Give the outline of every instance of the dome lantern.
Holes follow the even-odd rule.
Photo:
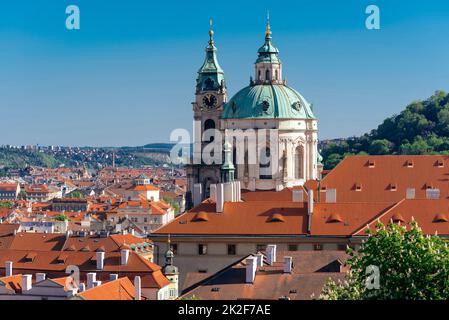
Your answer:
[[[269,15],[267,15],[267,19],[265,33],[265,41],[262,47],[259,48],[258,53],[258,57],[255,64],[255,84],[282,83],[282,65],[280,60],[278,56],[279,52],[277,48],[273,46],[271,42],[272,36],[271,28],[269,19]]]

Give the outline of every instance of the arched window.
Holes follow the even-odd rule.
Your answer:
[[[259,68],[258,73],[258,80],[261,80],[261,71]]]
[[[262,148],[261,151],[259,159],[259,178],[262,179],[272,179],[271,157],[271,152],[269,147],[265,147],[267,148]]]
[[[269,82],[270,78],[270,72],[267,68],[266,73],[266,77],[265,75],[266,80],[268,80]]]
[[[295,179],[304,179],[304,150],[303,146],[298,146],[295,150]]]
[[[275,73],[275,80],[279,80],[278,77],[278,71],[276,68]]]
[[[207,119],[204,123],[204,132],[205,132],[210,129],[215,129],[215,121],[211,119]],[[210,137],[209,141],[204,141],[207,142],[213,142],[214,140],[214,136]]]

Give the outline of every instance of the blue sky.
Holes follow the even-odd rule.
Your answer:
[[[319,121],[319,135],[321,139],[358,135],[373,129],[386,117],[399,112],[411,101],[426,98],[439,89],[449,91],[449,0],[414,1],[313,0],[291,1],[174,1],[36,0],[18,0],[0,4],[0,144],[16,144],[118,146],[168,141],[171,130],[177,128],[191,129],[192,110],[196,73],[202,63],[208,38],[209,17],[213,18],[216,44],[219,50],[219,61],[225,72],[230,96],[249,83],[257,50],[263,42],[266,11],[270,11],[273,42],[279,49],[287,82],[312,102]],[[81,30],[70,31],[65,28],[65,7],[71,4],[79,5],[81,13]],[[381,29],[377,31],[365,29],[365,7],[371,3],[379,6],[381,13]]]

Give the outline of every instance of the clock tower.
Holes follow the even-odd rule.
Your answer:
[[[193,158],[190,165],[186,166],[188,182],[186,200],[187,209],[191,208],[194,202],[193,195],[194,188],[201,188],[195,192],[201,194],[201,200],[209,197],[209,189],[210,185],[220,182],[221,169],[221,163],[206,163],[202,157],[204,148],[215,140],[212,129],[221,130],[220,125],[220,121],[224,105],[227,101],[227,92],[224,73],[218,62],[217,55],[217,49],[214,43],[212,25],[211,21],[208,45],[205,50],[206,53],[204,62],[198,72],[198,76],[196,80],[195,101],[193,102],[194,124]]]

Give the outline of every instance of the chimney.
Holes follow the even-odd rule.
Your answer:
[[[415,197],[415,188],[407,188],[406,191],[406,199],[414,199]]]
[[[210,187],[210,197],[213,202],[216,202],[216,184],[211,184]]]
[[[128,264],[129,256],[129,250],[127,249],[123,249],[120,251],[121,255],[121,265],[126,265]]]
[[[312,215],[313,213],[314,200],[313,198],[314,194],[313,190],[309,190],[308,197],[308,215]]]
[[[302,202],[304,201],[303,190],[292,189],[292,202]]]
[[[216,212],[218,213],[222,213],[224,208],[224,187],[222,183],[220,183],[216,185]]]
[[[285,256],[284,259],[284,268],[283,272],[286,273],[291,273],[292,271],[292,257],[290,256]]]
[[[101,252],[96,252],[96,266],[97,270],[103,270],[104,268],[104,264],[105,252],[99,251]]]
[[[110,281],[114,281],[118,279],[118,274],[110,274]]]
[[[237,197],[236,201],[240,202],[241,200],[241,182],[239,180],[235,181],[235,182],[237,189]]]
[[[140,276],[135,276],[134,280],[135,294],[135,300],[141,300],[141,280]]]
[[[135,234],[135,233],[134,229],[131,229],[130,232],[133,237]]]
[[[93,288],[100,286],[102,283],[102,281],[97,280],[93,282]]]
[[[22,293],[28,291],[32,288],[32,275],[30,274],[24,274],[26,275],[22,275]]]
[[[336,203],[337,197],[337,190],[335,189],[327,189],[326,192],[326,203]]]
[[[255,257],[248,257],[246,260],[246,277],[245,282],[248,283],[254,283],[257,267],[257,258]]]
[[[79,286],[79,291],[80,293],[85,291],[86,289],[86,287],[85,283],[80,283]]]
[[[72,298],[70,297],[76,296],[77,292],[78,294],[78,289],[76,288],[72,288],[74,289],[69,289],[66,294],[67,298]]]
[[[268,245],[266,249],[267,261],[267,262],[269,265],[273,265],[274,262],[276,262],[276,252],[277,246],[275,245]]]
[[[193,194],[193,205],[196,206],[200,204],[202,200],[202,186],[200,183],[196,183],[195,185],[194,183]]]
[[[228,183],[223,183],[224,193],[224,201],[227,202],[233,202],[234,200],[234,184],[231,182],[226,182]]]
[[[261,267],[263,266],[264,258],[263,254],[261,253],[259,253],[256,255],[257,259],[257,266]]]
[[[311,226],[313,211],[314,203],[313,194],[313,190],[309,190],[308,199],[308,224],[307,231],[310,232],[311,230]]]
[[[5,264],[5,276],[10,277],[8,276],[12,276],[12,272],[13,268],[12,270],[13,262],[11,261],[6,261]]]
[[[96,273],[90,272],[92,273],[87,273],[87,289],[90,289],[94,287],[94,283],[96,280]]]
[[[44,273],[36,273],[36,283],[43,281],[46,279],[46,274]]]

